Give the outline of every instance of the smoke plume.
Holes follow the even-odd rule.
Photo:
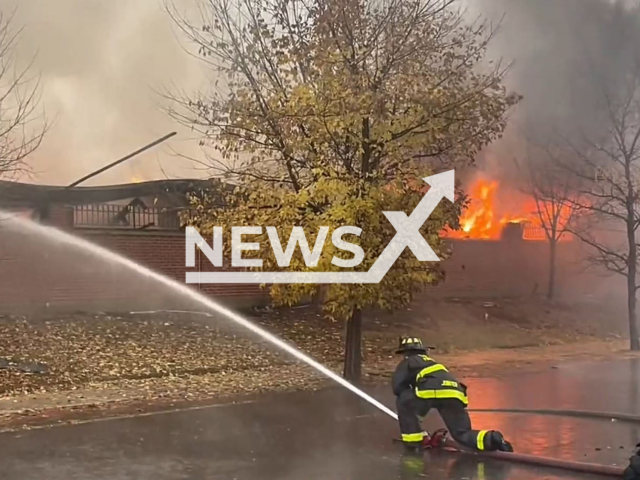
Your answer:
[[[511,120],[504,139],[488,149],[479,165],[499,176],[512,173],[513,163],[508,158],[522,154],[524,137],[541,140],[559,134],[570,136],[577,133],[596,132],[602,128],[601,118],[603,106],[600,102],[603,86],[611,90],[629,70],[631,63],[640,50],[640,7],[637,1],[605,0],[482,0],[469,3],[469,13],[485,15],[495,22],[501,21],[499,32],[490,50],[490,55],[514,62],[507,85],[525,97],[511,114]]]
[[[15,56],[23,63],[34,60],[33,73],[41,76],[43,106],[51,126],[43,144],[30,160],[34,175],[32,180],[41,183],[67,184],[90,172],[127,154],[171,131],[177,130],[179,134],[163,146],[153,149],[87,183],[99,184],[164,178],[164,175],[186,177],[202,176],[202,172],[195,172],[188,163],[172,156],[172,148],[191,155],[197,154],[197,142],[191,140],[189,131],[181,131],[160,107],[162,100],[156,92],[175,85],[180,88],[198,89],[205,76],[198,62],[185,53],[161,0],[0,0],[0,8],[7,16],[14,12],[13,29],[23,29]],[[184,0],[180,3],[188,10],[191,0]]]
[[[43,144],[30,160],[35,174],[33,180],[42,183],[68,183],[173,130],[180,132],[166,145],[155,149],[93,180],[94,184],[173,177],[196,177],[205,174],[190,163],[171,154],[172,148],[186,155],[199,157],[197,142],[189,131],[183,130],[159,108],[162,100],[154,91],[170,89],[191,92],[206,87],[207,74],[198,61],[184,51],[188,46],[176,31],[160,0],[0,0],[0,9],[7,14],[15,10],[14,27],[24,26],[17,53],[22,62],[28,62],[35,54],[34,72],[41,75],[43,103],[52,126]],[[501,30],[490,48],[490,55],[515,62],[508,79],[508,87],[524,95],[522,103],[513,111],[505,139],[488,149],[479,161],[479,167],[498,176],[510,172],[510,158],[521,147],[522,131],[532,132],[571,127],[581,128],[597,122],[597,109],[592,92],[584,80],[593,68],[615,74],[624,70],[626,46],[639,42],[638,8],[635,2],[612,0],[461,0],[471,19],[480,14],[496,22],[502,18]],[[200,0],[175,0],[176,7],[187,14]]]

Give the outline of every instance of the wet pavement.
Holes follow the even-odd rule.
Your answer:
[[[602,478],[563,473],[557,470],[517,466],[497,461],[481,461],[473,456],[438,452],[426,453],[424,459],[403,458],[401,447],[390,440],[398,435],[396,423],[351,394],[337,388],[323,391],[266,396],[259,402],[214,407],[48,428],[0,435],[0,473],[2,480],[90,480],[303,479],[434,479],[521,480],[575,478]],[[629,413],[639,413],[640,362],[636,359],[622,362],[573,364],[535,374],[511,375],[498,379],[467,379],[473,408],[559,408]],[[633,445],[640,440],[640,424],[550,416],[476,413],[471,416],[477,428],[499,428],[512,440],[519,452],[600,463],[625,465]],[[387,388],[372,391],[390,405],[393,401]],[[442,424],[437,415],[430,415],[425,424],[430,430]]]

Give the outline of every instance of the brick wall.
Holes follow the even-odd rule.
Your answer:
[[[445,271],[445,281],[434,288],[434,293],[446,296],[511,296],[528,295],[537,290],[542,291],[546,285],[548,248],[546,242],[528,241],[464,241],[452,241],[452,256],[442,264]]]
[[[62,205],[55,204],[48,207],[48,208],[44,214],[45,218],[43,220],[45,223],[57,226],[63,228],[68,228],[73,226],[73,221],[74,215],[73,208]]]
[[[169,308],[195,309],[194,305],[185,303],[168,289],[127,269],[82,253],[76,248],[49,243],[43,244],[19,234],[0,227],[0,311],[36,311],[52,309],[77,310],[114,310],[114,304],[121,310],[131,310]],[[144,232],[78,229],[74,233],[180,282],[184,282],[186,271],[210,270],[214,268],[204,256],[196,258],[197,269],[185,269],[185,244],[183,234],[167,232]],[[266,293],[257,285],[212,285],[200,286],[202,292],[227,303],[251,305],[265,302]]]
[[[193,305],[185,305],[168,290],[131,272],[82,253],[76,248],[40,243],[35,239],[9,232],[0,225],[0,311],[58,309],[85,310],[96,309],[110,311],[116,306],[122,310],[173,308],[195,309]],[[446,280],[441,284],[427,290],[426,295],[457,297],[479,296],[484,297],[528,295],[545,291],[547,279],[548,249],[546,242],[507,240],[501,241],[453,241],[453,256],[442,264],[446,272]],[[182,233],[76,229],[74,233],[134,260],[179,282],[183,282],[185,277],[185,241]],[[580,248],[577,241],[560,245],[558,256],[558,291],[562,296],[583,295],[592,287],[613,284],[579,271]],[[246,306],[265,302],[265,292],[256,285],[201,285],[201,292],[236,306]],[[196,266],[204,272],[214,268],[197,249]],[[62,224],[70,217],[63,212],[52,212],[50,219],[58,219]]]
[[[426,294],[447,297],[519,297],[533,295],[546,295],[549,272],[549,244],[545,241],[504,240],[500,241],[453,241],[453,255],[442,264],[446,274],[445,282],[429,289]],[[570,242],[560,242],[557,247],[556,258],[556,296],[566,301],[583,301],[587,300],[612,303],[625,302],[626,289],[624,278],[591,266],[585,260],[589,248],[577,240]]]

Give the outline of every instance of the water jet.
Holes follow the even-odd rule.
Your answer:
[[[22,218],[0,210],[0,219],[4,220],[3,227],[21,230],[28,234],[33,234],[45,237],[49,241],[71,246],[82,250],[110,263],[121,266],[145,278],[167,287],[184,298],[189,299],[245,328],[275,346],[308,365],[358,396],[391,417],[397,420],[397,415],[390,409],[328,368],[275,335],[256,325],[241,315],[188,286],[150,269],[115,252],[82,238],[50,226],[45,226],[28,219]]]

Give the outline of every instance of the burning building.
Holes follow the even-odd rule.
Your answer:
[[[185,245],[179,213],[188,207],[185,197],[186,192],[209,186],[205,181],[168,180],[156,182],[143,182],[117,186],[66,188],[12,183],[0,184],[0,208],[22,213],[40,221],[65,229],[122,254],[172,278],[183,281],[186,270],[184,265]],[[535,211],[535,202],[523,195],[503,189],[497,180],[478,179],[469,190],[470,202],[461,219],[461,231],[444,232],[453,246],[453,255],[444,262],[446,278],[443,283],[428,290],[428,295],[450,297],[491,297],[528,295],[544,290],[547,274],[548,242],[523,240],[540,240],[545,238]],[[120,308],[147,308],[139,303],[141,298],[157,301],[159,293],[129,285],[114,273],[101,269],[98,276],[91,267],[76,275],[75,270],[81,263],[65,257],[57,268],[51,269],[51,256],[41,258],[21,250],[21,241],[8,244],[9,236],[0,226],[0,309],[93,309],[112,305],[115,298]],[[202,285],[201,290],[215,297],[243,305],[265,303],[265,291],[258,285],[216,285]],[[202,272],[213,268],[198,250],[197,269]],[[563,250],[561,258],[569,258],[570,248]],[[31,265],[31,273],[25,275],[24,264]],[[70,262],[74,267],[63,268],[64,262]],[[559,265],[560,278],[565,265]]]
[[[491,180],[484,177],[478,177],[467,189],[469,199],[467,207],[460,217],[460,230],[448,230],[443,232],[443,236],[453,239],[484,240],[499,240],[506,237],[532,241],[538,241],[547,240],[543,222],[540,217],[546,218],[547,212],[556,207],[542,202],[536,202],[535,198],[521,193],[503,185],[497,180]],[[558,219],[558,231],[564,231],[569,216],[562,211]],[[559,239],[564,241],[572,239],[569,234],[562,234]]]

